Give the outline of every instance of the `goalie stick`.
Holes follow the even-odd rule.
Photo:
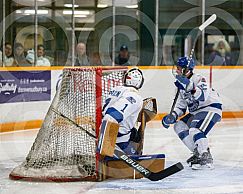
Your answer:
[[[189,65],[191,61],[194,53],[196,42],[196,40],[200,33],[208,26],[213,22],[215,21],[217,17],[216,14],[214,14],[210,16],[204,23],[199,26],[196,32],[196,35],[193,35],[195,40],[194,40],[192,49],[191,50],[189,57],[188,63]],[[180,90],[178,89],[173,102],[171,109],[169,114],[171,115],[174,110],[177,100],[179,96]]]
[[[114,154],[116,157],[120,159],[135,170],[141,174],[146,178],[147,178],[152,181],[157,181],[161,180],[178,172],[185,168],[183,166],[180,162],[179,162],[171,166],[156,173],[153,172],[143,166],[136,161],[132,159],[127,155],[117,146],[116,147]]]
[[[156,173],[153,172],[143,166],[134,160],[129,157],[126,153],[117,146],[116,147],[114,153],[115,156],[120,159],[132,168],[138,172],[146,178],[147,178],[152,181],[158,181],[163,179],[180,171],[184,168],[182,164],[179,162],[171,166]],[[94,135],[79,125],[74,121],[58,111],[52,107],[51,108],[52,111],[65,119],[66,119],[71,123],[85,132],[91,137],[95,139],[96,139],[95,135]]]

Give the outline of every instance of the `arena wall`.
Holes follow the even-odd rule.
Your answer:
[[[243,102],[242,98],[243,84],[243,67],[239,66],[233,67],[212,67],[212,87],[218,91],[223,101],[224,118],[231,117],[243,117]],[[51,101],[22,102],[14,103],[4,103],[0,104],[0,132],[12,130],[19,130],[31,128],[39,128],[51,102]],[[159,114],[157,119],[160,119],[164,114],[169,112],[176,92],[176,89],[173,83],[174,79],[172,72],[171,67],[144,67],[146,66],[140,68],[143,70],[145,78],[145,83],[140,92],[143,97],[156,97],[158,104],[158,110]],[[58,80],[60,79],[63,67],[40,68],[35,67],[31,68],[1,68],[0,73],[4,71],[16,71],[51,70],[51,99],[54,97]],[[210,83],[210,67],[198,67],[194,72],[204,75]]]

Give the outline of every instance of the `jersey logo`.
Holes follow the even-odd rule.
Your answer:
[[[136,100],[132,97],[131,96],[126,98],[131,104],[136,103]]]

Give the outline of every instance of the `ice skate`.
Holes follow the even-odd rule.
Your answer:
[[[194,163],[191,163],[191,166],[193,170],[208,169],[214,169],[213,163],[213,159],[209,149],[208,150],[208,151],[203,153],[197,161],[195,159]]]
[[[193,155],[189,158],[188,158],[186,162],[189,164],[189,168],[190,166],[191,168],[192,164],[198,163],[198,160],[200,160],[199,155],[199,154],[196,148],[195,148],[193,152]]]

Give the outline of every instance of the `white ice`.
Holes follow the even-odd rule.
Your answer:
[[[148,124],[145,136],[144,150],[145,154],[155,154],[164,153],[166,156],[166,167],[181,160],[186,169],[159,182],[152,182],[145,178],[137,180],[109,180],[102,182],[86,182],[64,183],[45,183],[17,181],[9,180],[8,176],[12,169],[23,161],[28,153],[38,131],[38,130],[23,131],[0,134],[0,194],[81,194],[85,193],[90,194],[119,194],[123,193],[134,194],[180,194],[182,193],[187,194],[191,193],[200,194],[210,194],[214,193],[221,194],[236,194],[243,193],[243,119],[225,119],[214,128],[209,135],[209,141],[212,154],[214,158],[215,170],[209,170],[194,171],[187,167],[185,161],[191,154],[180,141],[174,132],[172,128],[168,129],[164,129],[158,121],[154,121]]]

